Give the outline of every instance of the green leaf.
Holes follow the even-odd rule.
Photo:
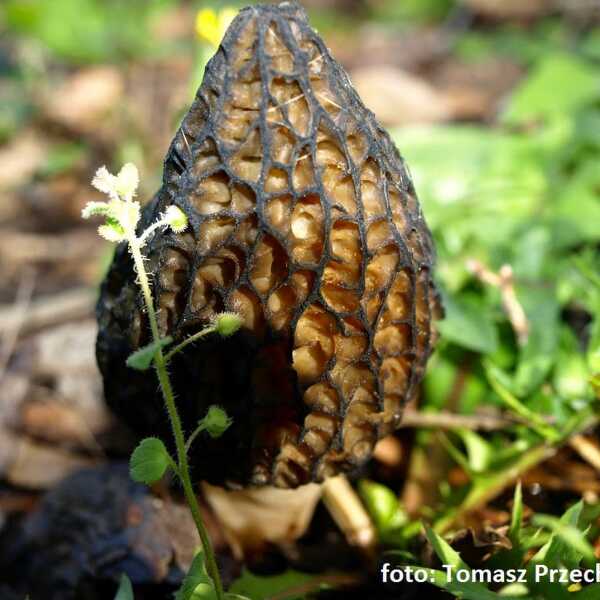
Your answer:
[[[425,535],[432,546],[436,554],[443,564],[452,566],[455,569],[462,569],[470,571],[470,567],[463,561],[458,553],[438,534],[434,530],[428,526],[424,524]]]
[[[600,596],[600,583],[595,583],[585,587],[581,590],[570,594],[569,598],[573,600],[597,600]]]
[[[517,124],[554,117],[572,112],[598,97],[600,90],[600,81],[596,70],[583,61],[571,55],[556,53],[547,56],[537,65],[533,72],[518,88],[511,97],[503,117],[506,123]]]
[[[482,304],[474,301],[459,300],[448,297],[444,298],[445,316],[443,320],[438,322],[437,325],[443,338],[453,342],[468,349],[484,353],[492,353],[497,349],[498,343],[497,331],[490,312],[485,309]]]
[[[360,495],[364,502],[369,513],[373,518],[380,535],[403,526],[407,521],[407,516],[401,508],[396,494],[386,486],[375,482],[363,479],[359,483],[358,488]]]
[[[568,405],[579,408],[593,400],[593,396],[589,380],[593,372],[589,368],[581,341],[570,326],[562,325],[560,332],[560,346],[553,374],[553,385],[556,392],[562,401],[563,405]],[[594,332],[592,325],[590,339],[588,346],[588,353],[592,344]]]
[[[523,514],[523,509],[522,486],[520,480],[515,487],[512,512],[511,515],[511,521],[508,536],[514,546],[520,545],[521,539],[521,533]]]
[[[167,336],[156,342],[154,342],[139,349],[130,355],[127,359],[126,363],[128,367],[142,371],[149,369],[158,349],[166,346],[172,343],[173,339],[171,336]]]
[[[427,569],[429,573],[432,583],[436,586],[451,592],[460,598],[471,600],[498,600],[498,595],[488,590],[483,584],[477,583],[458,583],[453,579],[449,578],[445,572],[435,570]],[[428,526],[424,526],[426,536],[443,565],[451,566],[454,573],[457,571],[471,571],[470,567],[462,560],[460,556],[444,539]]]
[[[525,396],[531,393],[542,384],[550,371],[557,357],[559,337],[559,329],[560,307],[551,290],[536,290],[519,288],[517,292],[526,314],[530,329],[529,336],[526,344],[519,351],[519,361],[514,379],[515,391],[518,396]]]
[[[126,574],[123,573],[120,578],[119,588],[118,589],[114,600],[134,600],[133,588],[131,582]]]
[[[168,0],[148,0],[144,2],[100,2],[96,0],[53,0],[49,2],[14,0],[4,0],[0,5],[5,11],[6,22],[14,32],[41,45],[56,60],[78,63],[99,63],[114,62],[164,49],[164,44],[151,43],[150,25],[169,4]]]
[[[263,600],[267,597],[276,595],[287,600],[304,600],[306,597],[306,589],[302,592],[296,590],[307,585],[311,582],[315,583],[315,590],[327,588],[324,584],[319,584],[319,579],[311,575],[293,570],[289,570],[279,575],[271,576],[262,576],[256,575],[244,568],[240,577],[229,587],[229,592],[241,595],[253,600]],[[285,591],[289,591],[289,595],[285,595]]]
[[[539,526],[547,528],[569,548],[575,553],[571,553],[574,557],[579,556],[580,561],[582,557],[590,564],[595,563],[595,558],[594,551],[591,545],[587,540],[584,532],[578,529],[576,525],[565,523],[562,519],[549,515],[536,514],[532,519],[532,523]],[[580,562],[575,557],[574,561]]]
[[[570,540],[573,535],[573,528],[577,529],[579,520],[583,509],[583,502],[579,501],[567,510],[558,521],[551,521],[545,520],[544,526],[549,528],[554,532],[548,541],[531,559],[532,563],[542,563],[552,567],[564,566],[570,568],[576,568],[585,554],[582,554],[579,549],[574,547],[570,544]]]
[[[492,388],[503,402],[515,413],[527,421],[529,426],[541,436],[550,441],[557,441],[561,436],[559,432],[545,421],[542,417],[523,403],[503,384],[502,378],[503,372],[486,359],[483,363],[488,380]]]
[[[465,583],[460,583],[453,580],[449,580],[445,572],[437,570],[411,567],[406,568],[413,571],[418,570],[424,570],[428,572],[432,584],[451,593],[457,598],[465,600],[532,600],[530,597],[500,595],[487,589],[484,584],[467,582]]]
[[[130,473],[133,480],[139,482],[149,484],[153,483],[159,480],[170,466],[173,466],[173,462],[163,442],[159,438],[150,437],[142,440],[131,455],[130,462]]]
[[[455,432],[462,440],[467,452],[469,471],[475,473],[480,473],[486,471],[492,462],[494,450],[490,444],[482,437],[478,434],[472,431],[464,429],[460,429]]]
[[[579,567],[582,559],[590,550],[584,546],[587,542],[584,532],[580,530],[584,523],[582,523],[583,502],[580,501],[568,509],[559,520],[554,517],[542,516],[544,526],[553,530],[551,537],[544,545],[532,558],[528,565],[528,578],[530,587],[539,597],[560,600],[569,600],[573,596],[567,591],[566,586],[550,581],[549,577],[535,577],[536,565],[543,565],[548,568],[565,568],[572,570]]]
[[[600,221],[600,204],[597,191],[600,184],[600,175],[597,168],[597,152],[592,159],[578,164],[573,176],[564,181],[557,193],[551,215],[553,230],[555,234],[555,244],[565,247],[591,242],[597,242],[600,238],[600,233],[594,225]]]

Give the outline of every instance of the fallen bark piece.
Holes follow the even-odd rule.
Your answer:
[[[27,316],[20,328],[20,333],[25,334],[49,326],[90,316],[93,311],[94,293],[92,289],[82,287],[51,295],[41,296],[32,301],[29,307]],[[8,305],[0,305],[0,333],[13,328],[20,319],[20,307],[10,304]]]
[[[181,341],[225,310],[240,313],[244,323],[237,335],[190,346],[172,361],[170,370],[184,424],[191,431],[212,403],[224,406],[234,423],[219,440],[200,435],[191,451],[197,477],[216,483],[294,487],[355,469],[369,459],[377,440],[399,426],[403,404],[414,395],[436,338],[431,319],[441,311],[432,280],[434,248],[405,165],[389,137],[361,101],[341,66],[332,58],[320,37],[310,28],[300,5],[287,1],[278,5],[254,6],[239,12],[206,70],[204,81],[167,154],[162,187],[144,212],[144,227],[174,204],[186,213],[190,226],[182,234],[159,230],[146,246],[161,334]],[[104,283],[98,307],[99,331],[97,354],[109,404],[135,431],[171,438],[154,377],[124,367],[130,353],[149,342],[149,330],[128,251],[122,244]]]

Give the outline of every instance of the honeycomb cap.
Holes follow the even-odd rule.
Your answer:
[[[222,405],[233,419],[232,427],[219,439],[202,438],[193,447],[191,459],[196,477],[222,484],[296,486],[357,468],[370,457],[376,441],[399,426],[403,404],[415,394],[435,337],[431,319],[441,311],[431,277],[435,251],[407,170],[391,139],[362,103],[341,66],[334,60],[297,2],[247,7],[233,21],[215,55],[208,64],[202,84],[169,149],[165,162],[162,188],[144,210],[143,227],[154,221],[172,203],[183,209],[191,224],[184,233],[159,232],[146,248],[161,332],[180,340],[195,332],[222,311],[239,311],[244,327],[230,339],[213,338],[189,347],[172,361],[170,369],[185,427],[190,431],[212,403]],[[137,433],[171,436],[154,378],[126,369],[125,360],[132,351],[149,342],[149,329],[127,248],[119,247],[98,302],[99,331],[97,353],[108,403]]]

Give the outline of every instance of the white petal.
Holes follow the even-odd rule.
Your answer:
[[[117,191],[122,198],[129,200],[134,196],[139,184],[139,175],[137,167],[132,163],[127,163],[121,169],[117,177]]]
[[[110,174],[106,167],[102,165],[97,171],[92,181],[93,186],[100,191],[109,195],[112,195],[116,193],[116,185],[117,179],[114,175]]]

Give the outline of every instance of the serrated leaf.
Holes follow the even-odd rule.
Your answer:
[[[162,348],[172,343],[173,339],[171,336],[166,336],[158,341],[147,345],[137,350],[128,357],[126,363],[128,367],[142,371],[149,369],[156,353],[159,348]]]
[[[583,507],[583,502],[581,501],[571,507],[556,521],[553,520],[550,527],[550,521],[545,520],[545,526],[549,526],[552,531],[552,535],[548,541],[534,556],[531,560],[532,563],[542,563],[552,567],[558,567],[562,565],[572,568],[576,568],[585,554],[581,553],[579,548],[575,548],[568,542],[564,539],[570,539],[573,534],[573,529],[577,529],[579,520]]]
[[[425,534],[429,542],[432,546],[436,554],[443,564],[452,566],[455,569],[471,570],[469,566],[463,561],[458,553],[438,534],[434,530],[428,526],[424,525]]]
[[[172,464],[171,459],[163,442],[159,438],[150,437],[142,440],[131,455],[130,462],[130,473],[133,480],[141,483],[150,484],[159,480],[164,474],[168,467]]]
[[[466,600],[504,600],[517,597],[513,596],[500,595],[487,589],[484,584],[472,582],[460,583],[453,578],[449,578],[445,572],[431,569],[426,569],[430,577],[430,582],[439,587],[448,591],[457,597]],[[443,565],[451,566],[453,572],[460,571],[471,571],[471,568],[463,561],[458,553],[438,534],[431,528],[424,526],[426,536]],[[522,596],[518,597],[523,600]]]
[[[538,514],[534,516],[532,520],[533,524],[544,527],[550,530],[565,546],[571,550],[570,557],[567,554],[563,555],[563,559],[571,557],[573,562],[578,564],[581,558],[585,558],[589,563],[595,563],[595,557],[593,548],[586,538],[584,532],[577,528],[577,526],[563,522],[562,519],[549,515]]]
[[[134,600],[133,588],[131,582],[126,574],[123,573],[120,578],[119,587],[115,596],[114,600]]]

